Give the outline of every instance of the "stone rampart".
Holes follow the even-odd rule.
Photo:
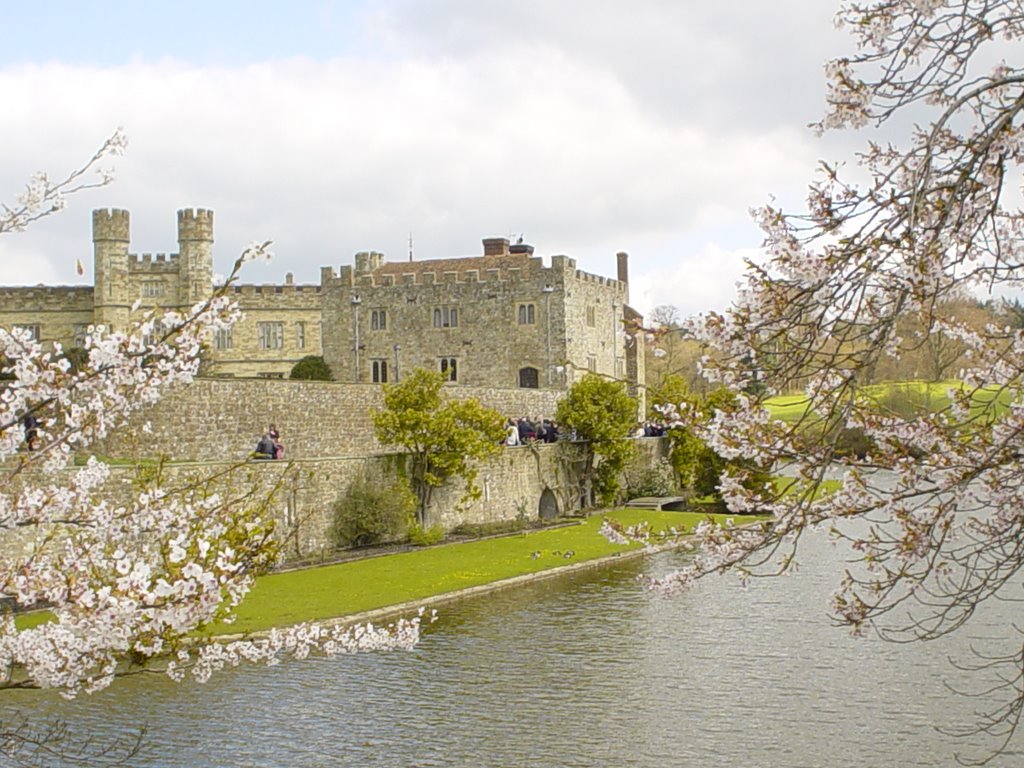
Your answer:
[[[96,449],[100,452],[116,458],[153,458],[163,455],[174,460],[219,460],[242,459],[254,450],[257,441],[271,423],[277,425],[288,458],[301,459],[364,456],[388,450],[375,440],[371,413],[383,406],[383,393],[379,385],[258,379],[203,379],[170,393],[153,406],[136,414],[129,425]],[[477,397],[481,402],[511,417],[552,417],[562,393],[554,390],[508,389],[450,386],[443,393],[452,398]]]
[[[212,490],[230,496],[251,492],[253,499],[266,498],[273,491],[267,514],[277,522],[276,530],[285,560],[320,558],[334,549],[330,536],[334,504],[357,477],[390,478],[400,471],[404,456],[397,453],[373,456],[299,459],[294,461],[252,461],[238,464],[222,461],[170,464],[163,467],[164,486],[171,488],[202,481],[204,492]],[[572,514],[580,510],[576,472],[585,446],[581,443],[563,442],[508,448],[480,465],[477,483],[483,494],[476,500],[462,501],[464,487],[456,480],[436,490],[427,513],[427,525],[440,525],[449,531],[464,523],[484,523]],[[133,490],[138,490],[136,469],[113,465],[106,494],[122,504],[128,503]],[[667,450],[666,439],[637,438],[639,464],[651,464]]]

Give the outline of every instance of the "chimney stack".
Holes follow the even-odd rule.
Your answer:
[[[618,281],[628,284],[628,253],[624,252],[619,252],[616,254],[617,262],[617,277]]]
[[[500,237],[498,238],[484,238],[482,242],[484,247],[484,256],[501,256],[509,254],[509,239]]]

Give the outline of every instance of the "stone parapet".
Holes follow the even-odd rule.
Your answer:
[[[252,491],[253,498],[264,498],[275,489],[267,512],[276,522],[276,532],[283,555],[289,561],[327,556],[333,549],[330,535],[333,519],[333,506],[356,478],[392,479],[405,459],[400,453],[370,456],[307,458],[285,461],[173,463],[165,465],[162,475],[168,488],[203,482],[204,491],[216,491],[228,498]],[[531,521],[550,514],[571,515],[580,512],[577,469],[585,447],[583,443],[563,442],[508,448],[478,466],[477,484],[483,493],[479,499],[464,501],[462,482],[454,481],[437,488],[427,513],[427,523],[451,530],[463,524],[482,524],[522,519]],[[119,503],[127,503],[137,488],[135,469],[125,466],[113,466],[105,494]],[[634,464],[649,467],[667,452],[666,438],[636,438],[639,450]]]
[[[383,390],[373,384],[253,379],[202,379],[168,394],[156,404],[137,413],[129,424],[96,449],[101,453],[118,458],[152,458],[164,455],[175,460],[202,460],[243,459],[253,451],[260,436],[272,422],[278,427],[288,458],[341,457],[365,456],[389,450],[375,440],[371,414],[383,406]],[[474,397],[507,416],[552,417],[562,392],[547,390],[486,388],[453,386],[445,388],[445,394],[455,399]]]

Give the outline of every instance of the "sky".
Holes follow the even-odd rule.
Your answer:
[[[846,158],[858,144],[849,134],[818,138],[808,125],[824,111],[823,62],[850,50],[849,37],[833,25],[833,0],[422,0],[141,2],[63,0],[35,3],[0,0],[0,169],[0,201],[11,204],[37,170],[59,177],[81,164],[119,126],[130,138],[127,152],[113,161],[114,184],[72,196],[65,210],[19,233],[0,236],[0,285],[92,283],[91,210],[113,206],[131,211],[132,253],[176,252],[176,210],[201,207],[215,210],[215,270],[224,273],[248,242],[273,240],[274,261],[247,266],[242,282],[281,283],[289,271],[297,282],[318,284],[321,267],[350,264],[356,251],[377,250],[393,261],[418,259],[481,255],[483,237],[522,237],[542,256],[568,254],[586,271],[615,277],[615,252],[629,252],[631,305],[646,313],[657,305],[674,305],[683,316],[728,305],[746,258],[757,258],[761,237],[749,209],[773,201],[799,209],[819,161]]]

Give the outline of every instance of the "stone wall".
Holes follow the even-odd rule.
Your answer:
[[[633,390],[642,392],[643,366],[627,365],[631,341],[623,332],[628,300],[626,253],[619,254],[619,279],[607,278],[579,271],[573,258],[553,254],[547,267],[531,246],[501,238],[487,238],[482,256],[388,263],[380,253],[357,253],[353,265],[321,269],[321,285],[295,285],[290,274],[283,284],[232,286],[230,292],[244,314],[239,323],[209,339],[204,371],[211,376],[284,378],[304,355],[323,355],[338,381],[355,384],[392,382],[416,367],[447,372],[454,383],[477,387],[565,389],[588,371],[623,380],[628,377]],[[44,340],[79,345],[88,325],[97,323],[121,332],[150,311],[185,310],[211,295],[215,215],[208,209],[184,209],[177,212],[178,253],[131,253],[130,212],[118,208],[93,211],[94,288],[0,289],[0,326],[29,325]]]
[[[211,375],[250,376],[286,378],[295,364],[305,356],[322,354],[321,323],[322,315],[320,285],[293,285],[290,281],[283,285],[234,285],[228,295],[238,304],[244,316],[232,326],[227,338],[214,339],[210,346],[208,371]],[[261,330],[262,324],[279,325],[276,329]],[[261,342],[261,331],[269,335]]]
[[[173,460],[239,460],[249,455],[270,423],[277,425],[288,458],[305,459],[328,457],[363,456],[388,450],[374,439],[371,413],[383,406],[383,391],[378,385],[357,385],[334,382],[270,381],[255,379],[201,379],[172,393],[135,416],[130,425],[96,448],[98,452],[117,458],[151,458],[164,455]],[[477,397],[486,405],[512,417],[553,417],[561,392],[548,390],[484,388],[449,386],[443,392],[453,398]]]
[[[245,463],[215,462],[168,464],[163,469],[166,487],[215,477],[206,487],[228,495],[252,491],[253,498],[266,497],[273,490],[268,513],[277,523],[277,534],[286,560],[321,558],[333,548],[330,538],[333,506],[356,477],[391,478],[401,471],[402,455],[390,454],[366,457],[302,459],[291,462],[254,461]],[[450,483],[436,490],[426,520],[449,531],[464,523],[486,523],[520,519],[535,520],[543,516],[573,514],[580,510],[576,471],[585,445],[562,442],[509,448],[480,465],[477,483],[482,490],[481,498],[462,503],[463,489],[461,482]],[[134,468],[114,465],[107,494],[125,504],[136,486]],[[638,438],[638,463],[650,465],[667,451],[666,439]]]

